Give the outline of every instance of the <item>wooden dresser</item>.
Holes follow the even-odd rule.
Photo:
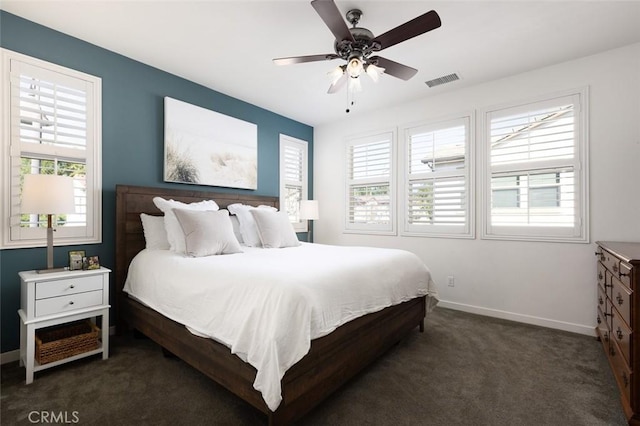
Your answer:
[[[596,333],[606,353],[620,391],[624,411],[630,425],[640,425],[640,243],[618,242],[597,242],[598,247],[596,252],[597,260],[597,322]]]

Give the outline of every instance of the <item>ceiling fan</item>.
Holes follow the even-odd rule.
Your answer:
[[[346,20],[352,24],[352,28],[348,28],[333,0],[314,0],[310,3],[335,37],[334,49],[335,53],[279,58],[273,59],[274,64],[283,65],[338,59],[344,59],[347,63],[338,67],[329,73],[332,80],[328,93],[335,93],[348,82],[350,90],[356,91],[360,90],[360,82],[357,78],[364,72],[376,81],[383,72],[406,81],[413,77],[418,70],[382,57],[372,54],[442,26],[438,13],[432,10],[411,20],[376,37],[368,29],[357,26],[362,15],[362,11],[358,9],[349,10],[346,14]]]

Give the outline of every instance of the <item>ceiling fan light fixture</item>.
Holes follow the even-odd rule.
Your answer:
[[[327,73],[332,85],[336,84],[336,83],[343,75],[345,71],[346,66],[342,65],[344,66],[338,66],[333,69]]]
[[[355,77],[352,77],[348,79],[348,89],[349,93],[353,94],[354,93],[361,92],[362,90],[361,82],[359,78]]]
[[[365,68],[367,75],[375,82],[377,82],[382,74],[384,73],[385,69],[386,68],[379,67],[373,64],[368,64]]]
[[[351,78],[357,78],[363,71],[364,70],[364,66],[362,60],[358,57],[353,57],[349,59],[346,70],[348,74]]]

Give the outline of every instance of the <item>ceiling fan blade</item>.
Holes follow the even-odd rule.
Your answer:
[[[380,44],[378,51],[389,47],[422,34],[435,29],[441,26],[441,21],[439,16],[436,12],[432,10],[378,36],[373,41]]]
[[[384,73],[401,79],[406,81],[413,77],[418,71],[417,69],[413,68],[379,56],[370,57],[368,62],[373,63],[376,65],[385,69]]]
[[[348,40],[354,42],[355,41],[347,25],[335,3],[331,0],[315,0],[310,3],[338,41]]]
[[[336,93],[338,91],[346,84],[349,77],[348,77],[347,73],[344,73],[335,83],[331,84],[329,88],[327,93],[330,94]]]
[[[317,55],[313,55],[292,57],[278,58],[273,59],[273,62],[277,65],[285,65],[302,63],[320,61],[331,60],[339,58],[339,56],[335,54],[321,54]]]

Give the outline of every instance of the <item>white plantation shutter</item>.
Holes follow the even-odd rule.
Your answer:
[[[45,240],[46,216],[35,214],[25,214],[20,211],[22,182],[24,174],[55,174],[69,176],[74,179],[76,212],[56,216],[57,231],[54,241],[58,244],[71,244],[97,242],[101,241],[100,140],[100,79],[81,73],[11,52],[3,49],[3,103],[9,110],[8,123],[3,122],[4,135],[9,135],[2,148],[8,155],[8,167],[2,172],[10,186],[4,189],[7,202],[2,214],[7,218],[8,229],[3,229],[3,246],[10,247],[42,245]]]
[[[487,137],[486,158],[489,172],[485,178],[486,184],[485,210],[487,214],[484,237],[489,238],[506,238],[571,241],[582,242],[587,241],[586,206],[586,134],[585,91],[521,106],[491,111],[486,114]]]
[[[404,194],[404,234],[417,235],[468,237],[472,235],[470,189],[470,117],[464,117],[456,119],[404,129],[403,152],[405,177]]]
[[[306,200],[308,196],[307,181],[308,170],[307,166],[308,150],[308,142],[283,135],[280,135],[280,205],[282,210],[287,212],[295,230],[299,232],[306,232],[308,223],[306,220],[301,221],[299,217],[300,200]]]
[[[361,231],[379,233],[390,233],[395,231],[394,222],[395,194],[393,182],[393,165],[395,161],[395,156],[393,147],[394,133],[389,132],[370,136],[353,138],[347,142],[346,166],[347,178],[346,226],[345,231]]]

